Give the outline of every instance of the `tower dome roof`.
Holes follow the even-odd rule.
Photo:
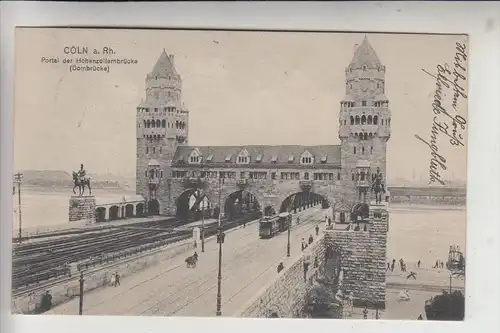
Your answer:
[[[157,61],[151,73],[152,75],[163,76],[173,75],[177,75],[173,62],[173,55],[168,55],[164,49]]]
[[[378,57],[373,48],[370,44],[366,36],[366,34],[361,44],[356,50],[350,64],[349,64],[348,68],[353,69],[357,69],[362,68],[364,64],[369,68],[377,68],[382,65]]]

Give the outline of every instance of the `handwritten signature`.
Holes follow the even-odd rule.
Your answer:
[[[446,159],[443,155],[439,153],[438,137],[444,134],[448,139],[450,144],[454,146],[464,146],[464,137],[463,137],[467,122],[465,118],[459,114],[459,105],[460,99],[466,100],[468,97],[465,92],[466,76],[467,69],[464,65],[468,58],[465,44],[457,42],[456,44],[454,61],[452,67],[447,63],[437,65],[437,74],[433,75],[424,69],[421,69],[428,75],[436,79],[436,88],[432,108],[434,115],[431,127],[431,133],[429,141],[427,141],[415,133],[415,137],[426,145],[431,149],[430,158],[429,175],[430,177],[429,184],[433,183],[446,184],[441,178],[441,171],[447,170]],[[445,99],[447,90],[453,91],[450,108],[445,107],[446,103]]]

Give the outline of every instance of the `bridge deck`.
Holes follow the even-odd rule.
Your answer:
[[[178,316],[215,316],[216,306],[218,260],[218,244],[213,241],[206,243],[205,254],[198,250],[199,259],[197,267],[188,269],[184,261],[186,256],[174,257],[167,266],[155,266],[122,280],[121,287],[110,287],[87,293],[84,298],[84,315],[133,315]],[[305,238],[314,233],[314,227],[319,223],[320,229],[324,228],[322,221],[327,211],[319,208],[313,208],[300,213],[302,222],[291,230],[291,247],[292,257],[287,260],[286,253],[287,233],[282,233],[269,240],[261,240],[258,236],[258,223],[253,223],[226,236],[223,249],[222,286],[222,316],[231,316],[242,308],[250,297],[261,291],[262,287],[277,274],[276,270],[278,263],[282,260],[286,268],[288,262],[294,261],[301,254],[300,247],[301,238]],[[54,308],[47,313],[56,314],[78,314],[78,298]]]

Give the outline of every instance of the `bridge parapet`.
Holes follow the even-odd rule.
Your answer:
[[[303,316],[303,312],[306,304],[306,296],[318,276],[320,268],[324,266],[325,253],[324,236],[319,236],[309,247],[307,252],[303,252],[300,256],[290,257],[291,258],[284,257],[282,261],[285,267],[282,271],[276,273],[276,277],[263,287],[260,292],[256,293],[254,297],[250,299],[244,307],[233,316],[239,317],[262,318],[277,317],[294,318]]]

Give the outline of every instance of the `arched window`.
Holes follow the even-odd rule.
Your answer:
[[[153,147],[153,149],[152,153],[155,154],[155,147]]]
[[[365,172],[361,172],[360,176],[360,180],[363,181],[365,180]]]
[[[148,121],[144,120],[144,125],[145,129],[147,126],[147,122]]]
[[[364,114],[361,118],[361,123],[362,125],[366,124],[366,117]]]
[[[360,124],[360,120],[359,116],[356,116],[355,119],[355,123],[356,125]]]
[[[367,124],[371,125],[372,123],[372,117],[370,114],[367,118]]]
[[[156,124],[155,120],[152,120],[151,123],[151,127],[154,128],[155,128],[155,124]]]
[[[159,152],[161,155],[162,151],[162,147],[159,147]]]
[[[354,150],[354,154],[356,154],[356,147],[354,147],[353,152]]]
[[[161,126],[162,124],[162,128],[165,128],[166,126],[166,120],[164,119],[163,118],[162,122]]]
[[[364,135],[364,140],[368,140],[368,133],[365,132]]]
[[[362,149],[362,154],[364,154],[365,150],[363,146]],[[366,133],[365,132],[365,134],[366,134]]]
[[[378,124],[378,116],[375,115],[373,118],[373,124],[376,125]]]
[[[372,139],[373,137],[373,133],[369,133],[369,139]]]
[[[358,171],[356,174],[356,180],[357,182],[360,178],[360,174]]]
[[[337,173],[337,180],[340,180],[340,173],[341,172]]]
[[[159,128],[161,127],[161,122],[158,118],[158,120],[156,120],[156,127]]]
[[[147,120],[146,127],[149,128],[150,128],[151,124],[150,125],[150,120]]]
[[[354,117],[352,116],[350,116],[350,124],[353,125],[354,125]]]
[[[177,125],[175,125],[177,130],[179,127],[179,123],[177,120],[175,124]]]
[[[346,120],[344,120],[344,125],[346,125]]]

